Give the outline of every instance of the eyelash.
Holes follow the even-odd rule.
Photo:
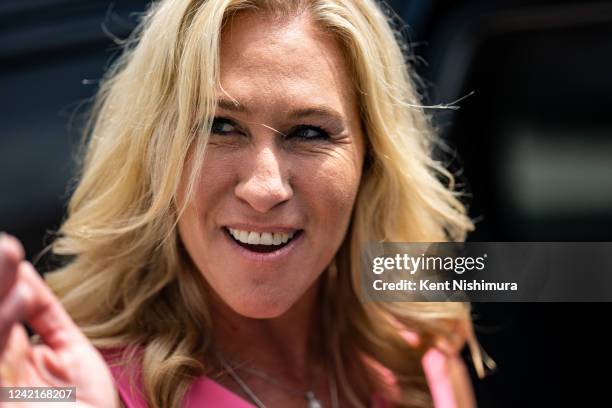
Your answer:
[[[314,137],[302,137],[302,139],[307,140],[326,140],[330,138],[329,133],[321,127],[310,125],[301,124],[294,127],[286,134],[285,139],[290,139],[294,137],[300,137],[298,136],[292,136],[299,132],[313,130],[319,132],[319,135]],[[219,124],[228,124],[236,128],[238,128],[233,121],[229,119],[221,117],[215,117],[213,120],[212,129],[212,133],[222,135],[234,132],[234,131],[227,132],[223,132],[215,131],[215,126]]]

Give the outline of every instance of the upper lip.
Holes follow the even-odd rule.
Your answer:
[[[253,224],[241,223],[232,223],[230,224],[225,224],[224,226],[229,229],[229,228],[239,230],[262,233],[266,232],[275,233],[289,233],[298,231],[300,228],[292,226],[284,225],[263,225],[259,224],[257,225]]]

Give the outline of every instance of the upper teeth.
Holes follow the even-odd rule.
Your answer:
[[[262,233],[228,228],[231,235],[238,241],[246,244],[261,245],[280,245],[285,243],[294,236],[295,232],[287,233],[280,233],[264,232]]]

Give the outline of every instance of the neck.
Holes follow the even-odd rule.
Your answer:
[[[313,367],[320,359],[320,321],[320,308],[318,298],[318,283],[316,283],[286,312],[280,316],[268,319],[258,319],[246,317],[238,314],[217,297],[212,302],[215,349],[236,362],[242,362],[254,368],[304,381],[311,376]]]

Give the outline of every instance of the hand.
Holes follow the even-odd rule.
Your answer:
[[[3,234],[0,238],[0,386],[43,387],[76,387],[76,404],[72,402],[64,404],[53,403],[53,407],[68,406],[73,408],[96,407],[119,407],[119,401],[110,371],[102,357],[72,320],[48,287],[29,263],[23,260],[24,254],[20,243],[14,238]],[[30,343],[22,321],[26,321],[41,338],[41,344],[34,345]],[[2,408],[20,408],[39,407],[42,403],[14,402],[0,402]]]

